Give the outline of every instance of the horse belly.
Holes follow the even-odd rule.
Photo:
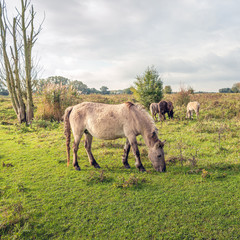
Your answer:
[[[109,120],[105,119],[98,119],[97,121],[88,123],[87,129],[92,136],[98,138],[98,139],[109,140],[113,140],[119,138],[125,137],[124,130],[123,132],[123,127],[117,122],[119,121],[114,121],[110,119]]]

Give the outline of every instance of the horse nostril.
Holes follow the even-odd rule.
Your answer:
[[[159,172],[166,172],[166,167],[164,166],[165,167],[160,167],[159,170]]]

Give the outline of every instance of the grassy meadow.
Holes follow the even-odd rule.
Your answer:
[[[124,139],[112,141],[93,140],[92,151],[102,169],[94,169],[89,164],[82,140],[78,154],[81,171],[77,172],[71,167],[67,168],[66,163],[65,140],[62,123],[35,120],[30,127],[17,124],[15,115],[11,107],[10,98],[0,97],[0,239],[185,239],[240,239],[240,104],[240,94],[193,94],[190,99],[200,101],[200,119],[186,120],[186,107],[175,106],[176,94],[169,95],[164,98],[174,101],[175,118],[171,120],[156,123],[159,133],[159,138],[166,141],[165,148],[165,157],[167,164],[167,173],[159,173],[154,170],[147,156],[148,152],[142,137],[138,137],[139,148],[143,164],[147,171],[141,174],[135,167],[133,153],[129,153],[129,163],[132,169],[126,169],[122,166],[121,157],[123,153]],[[135,101],[132,95],[106,96],[90,95],[82,98],[77,101],[96,101],[110,103],[118,103],[126,101]],[[41,105],[41,100],[37,99],[36,109]]]

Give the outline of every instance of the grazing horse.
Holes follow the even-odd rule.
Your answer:
[[[163,100],[159,102],[158,105],[159,118],[162,119],[163,116],[164,120],[166,120],[165,113],[167,113],[170,120],[170,118],[173,118],[173,105],[171,101],[165,101]]]
[[[200,106],[199,102],[195,101],[193,102],[189,102],[187,106],[187,112],[186,117],[191,119],[193,116],[193,112],[194,110],[198,119]]]
[[[153,119],[156,121],[158,121],[157,113],[159,113],[158,107],[158,103],[151,103],[150,107],[150,111]]]
[[[159,117],[161,121],[162,117],[165,121],[166,120],[165,113],[169,112],[168,111],[168,109],[167,102],[163,100],[159,102],[158,105]]]
[[[125,137],[127,140],[124,149],[124,153],[122,157],[122,161],[125,168],[130,168],[128,161],[128,156],[131,146],[135,157],[135,164],[138,169],[143,172],[145,170],[140,159],[140,155],[137,143],[136,136],[142,135],[145,142],[149,150],[148,155],[156,171],[161,172],[166,171],[166,167],[164,153],[163,149],[164,143],[159,140],[157,134],[157,130],[151,117],[141,106],[128,102],[122,104],[114,105],[88,102],[84,102],[77,105],[69,107],[65,110],[64,119],[67,153],[67,165],[69,165],[70,159],[70,146],[71,128],[74,136],[73,155],[73,165],[76,170],[80,170],[77,159],[77,154],[78,148],[82,135],[85,134],[85,147],[89,160],[90,164],[99,169],[100,167],[94,158],[91,150],[91,146],[93,137],[106,140],[112,140]]]
[[[173,103],[171,101],[167,101],[167,107],[168,111],[167,111],[169,119],[172,118],[173,118],[173,113],[174,115],[173,108],[174,110]]]

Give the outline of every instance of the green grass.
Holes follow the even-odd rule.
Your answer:
[[[71,167],[66,168],[65,139],[63,133],[63,125],[42,121],[34,122],[31,128],[25,126],[0,124],[0,239],[240,239],[240,233],[240,149],[240,121],[235,118],[229,119],[205,118],[209,112],[205,112],[199,120],[181,120],[177,118],[157,124],[160,140],[167,140],[165,147],[167,166],[167,173],[156,173],[147,157],[147,150],[141,136],[137,137],[143,164],[148,172],[140,173],[134,166],[134,158],[131,152],[129,162],[132,169],[124,169],[121,162],[121,158],[123,151],[124,139],[113,141],[104,141],[93,139],[93,154],[101,167],[99,171],[89,165],[88,159],[82,141],[79,151],[79,164],[82,170],[78,172]],[[5,114],[0,114],[2,122],[14,123],[14,113],[7,107]],[[1,111],[9,104],[8,99],[4,99],[0,104]]]

